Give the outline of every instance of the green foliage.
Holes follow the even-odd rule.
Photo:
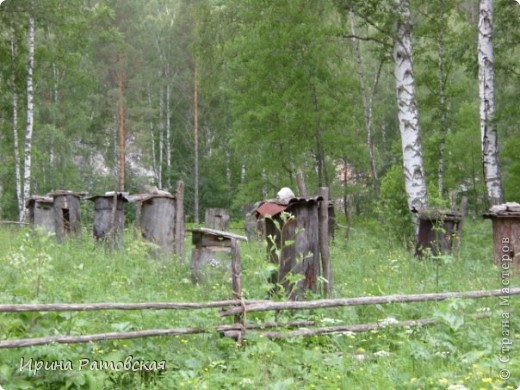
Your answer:
[[[232,340],[215,333],[192,335],[92,342],[87,344],[59,344],[0,350],[0,385],[8,389],[39,388],[140,388],[153,389],[176,388],[248,388],[266,385],[271,388],[333,388],[447,388],[453,384],[462,384],[468,388],[514,388],[513,378],[520,376],[519,367],[513,363],[506,366],[511,372],[511,381],[500,381],[498,374],[503,367],[496,357],[496,345],[502,338],[501,308],[496,297],[477,300],[415,303],[404,305],[377,305],[272,313],[247,313],[247,323],[279,322],[312,320],[321,326],[378,322],[381,327],[371,332],[270,340],[252,330],[247,332],[244,345],[240,347]],[[25,229],[17,230],[2,228],[0,239],[0,265],[1,303],[173,302],[193,302],[226,299],[232,297],[228,277],[212,280],[210,284],[196,285],[189,282],[190,266],[184,263],[159,263],[149,257],[149,245],[126,235],[124,250],[107,252],[88,237],[58,244],[52,239]],[[348,243],[338,237],[330,246],[334,281],[333,297],[348,297],[445,291],[492,289],[501,285],[497,267],[492,263],[492,236],[489,221],[467,221],[460,252],[457,256],[419,261],[397,241],[388,239],[385,225],[369,220],[355,223]],[[81,335],[163,328],[200,327],[209,330],[225,321],[213,310],[171,312],[166,310],[73,312],[0,313],[0,332],[5,340],[56,335]],[[77,368],[81,359],[122,362],[129,356],[144,361],[165,361],[166,370],[149,372],[101,369],[41,370],[36,376],[27,369],[19,370],[21,358],[45,361],[70,360]],[[273,267],[266,260],[265,243],[247,243],[241,246],[243,295],[247,299],[264,299],[271,286],[267,281]],[[408,328],[391,327],[395,321],[434,317],[440,324]],[[509,329],[514,335],[520,331],[517,322],[511,320]],[[470,315],[491,313],[490,318],[474,319]],[[510,310],[518,310],[518,301],[512,298]],[[40,292],[36,294],[36,279],[40,277]]]
[[[377,210],[379,215],[384,219],[386,225],[393,227],[388,232],[396,235],[402,239],[408,240],[413,233],[412,215],[408,207],[406,193],[404,189],[404,175],[400,166],[394,165],[387,173],[381,182],[381,195]]]

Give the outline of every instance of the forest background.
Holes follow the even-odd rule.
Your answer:
[[[360,215],[384,217],[395,226],[410,226],[396,95],[394,47],[402,14],[392,1],[322,0],[246,1],[238,0],[6,0],[0,7],[0,216],[4,219],[24,219],[23,206],[27,196],[62,189],[99,193],[116,189],[139,193],[149,184],[174,191],[177,179],[186,182],[185,208],[189,219],[196,222],[205,207],[228,207],[238,216],[244,205],[273,196],[283,186],[295,187],[295,172],[302,170],[311,193],[319,186],[330,186],[332,196]],[[446,207],[464,195],[469,197],[469,210],[477,215],[488,207],[482,165],[482,144],[479,117],[479,71],[478,52],[479,1],[471,0],[410,1],[413,44],[413,61],[424,170],[429,205]],[[520,113],[518,109],[520,68],[520,6],[513,0],[496,0],[493,9],[496,111],[493,122],[498,134],[499,159],[505,200],[520,200]]]

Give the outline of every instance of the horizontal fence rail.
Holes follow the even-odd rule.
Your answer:
[[[0,305],[0,312],[74,311],[119,310],[186,310],[231,307],[220,312],[220,316],[227,316],[250,312],[256,312],[272,310],[295,310],[325,308],[362,305],[440,301],[453,298],[458,299],[472,299],[520,295],[520,287],[507,289],[487,290],[404,295],[400,295],[318,300],[314,301],[278,302],[262,300],[231,300],[196,303],[107,303],[85,304],[40,304]],[[308,336],[352,332],[364,332],[389,327],[410,327],[428,325],[439,323],[438,319],[424,318],[415,320],[397,321],[389,324],[377,323],[331,326],[311,329],[307,327],[320,325],[314,321],[298,321],[283,323],[274,323],[270,322],[255,324],[238,323],[233,325],[220,325],[209,329],[195,328],[153,329],[128,332],[116,332],[75,336],[56,336],[0,341],[0,348],[10,348],[25,347],[55,343],[82,343],[109,340],[126,339],[157,336],[172,336],[218,332],[230,337],[240,339],[246,331],[251,334],[259,334],[264,337],[273,339],[287,337]],[[299,328],[291,331],[281,332],[264,330],[272,328]],[[483,313],[469,317],[474,318],[488,317],[490,313]]]
[[[354,306],[380,304],[403,303],[434,301],[440,301],[453,298],[472,299],[491,297],[516,295],[520,295],[520,287],[518,288],[510,288],[505,293],[503,289],[489,290],[483,290],[464,292],[453,292],[401,295],[376,296],[352,298],[326,299],[311,301],[291,301],[283,302],[263,301],[255,303],[249,303],[245,300],[245,305],[231,308],[220,313],[221,316],[227,316],[236,314],[245,311],[249,313],[272,310],[290,310],[313,309],[346,306]]]
[[[221,301],[216,301],[196,303],[184,302],[159,302],[137,303],[99,303],[77,304],[0,304],[0,312],[33,312],[62,311],[90,311],[113,310],[192,310],[214,308],[220,308],[228,306],[241,305],[243,302],[252,303],[271,302],[266,300],[254,300],[250,301],[234,300],[225,300]]]
[[[407,294],[350,298],[326,299],[307,301],[296,301],[276,302],[268,300],[226,300],[196,303],[184,302],[160,302],[138,303],[104,303],[82,304],[0,304],[0,312],[20,312],[75,311],[124,310],[190,310],[227,307],[228,306],[236,306],[220,313],[221,316],[233,315],[243,311],[252,312],[275,310],[295,310],[364,305],[419,302],[432,301],[440,301],[452,298],[473,299],[513,295],[520,295],[520,287],[509,289],[509,293],[501,289],[491,290],[482,290],[463,292],[452,292],[417,294]]]

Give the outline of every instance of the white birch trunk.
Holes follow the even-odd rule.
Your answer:
[[[501,177],[498,160],[497,131],[494,122],[495,107],[494,94],[494,60],[492,36],[493,36],[493,0],[480,0],[478,32],[478,48],[479,82],[480,114],[483,167],[486,190],[488,201],[490,205],[494,205],[503,203],[503,197]]]
[[[23,193],[22,205],[24,205],[26,200],[30,197],[31,189],[31,168],[33,125],[34,112],[33,107],[33,80],[34,52],[35,30],[35,23],[34,18],[31,14],[29,18],[28,45],[29,52],[28,57],[27,82],[27,121],[25,134],[24,157],[24,170]]]
[[[198,224],[199,222],[199,156],[198,145],[199,141],[198,116],[198,71],[197,64],[195,61],[194,66],[194,99],[193,103],[194,107],[194,169],[194,222]]]
[[[397,28],[397,36],[395,40],[393,53],[395,64],[394,71],[396,82],[399,127],[401,135],[403,156],[403,166],[409,210],[421,210],[428,205],[419,124],[419,115],[416,97],[415,80],[413,68],[409,0],[396,0],[397,9],[400,17]]]
[[[153,121],[151,118],[149,124],[150,129],[151,145],[152,167],[155,177],[157,183],[158,181],[158,175],[156,158],[155,141],[154,126]],[[150,86],[148,83],[148,104],[150,112],[151,114],[152,110],[152,104],[151,97]]]
[[[13,142],[15,166],[15,179],[16,193],[18,212],[18,220],[23,222],[24,212],[24,204],[22,191],[21,170],[21,165],[19,145],[18,124],[18,95],[16,83],[16,74],[15,63],[16,53],[15,34],[13,28],[11,39],[11,62],[12,76],[11,80],[12,84],[12,96],[13,116],[12,120],[13,132]]]
[[[159,109],[159,115],[160,121],[159,128],[158,163],[158,187],[162,190],[162,173],[163,161],[164,139],[164,123],[163,119],[164,113],[163,89],[161,86],[160,90]]]
[[[170,107],[170,98],[171,92],[170,83],[168,82],[166,89],[166,151],[167,183],[168,189],[171,189],[171,130],[171,125],[170,114],[171,116]],[[169,71],[168,73],[168,79],[169,77]]]

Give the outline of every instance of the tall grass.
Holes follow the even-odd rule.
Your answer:
[[[243,347],[238,347],[233,340],[212,334],[177,337],[165,337],[68,345],[52,345],[0,351],[0,383],[5,389],[39,388],[45,389],[76,388],[116,389],[121,388],[208,388],[333,389],[446,389],[459,385],[471,389],[516,388],[520,379],[518,359],[506,365],[512,377],[504,381],[498,377],[504,365],[496,359],[503,329],[500,315],[503,311],[498,299],[484,299],[476,301],[382,305],[280,313],[247,313],[247,322],[261,322],[271,320],[312,319],[323,325],[405,320],[428,317],[439,319],[439,325],[409,329],[386,328],[362,334],[346,334],[271,341],[257,335],[249,334]],[[99,245],[85,231],[81,239],[71,239],[61,244],[28,230],[3,228],[0,232],[1,303],[196,301],[231,299],[230,279],[224,272],[195,285],[191,282],[189,246],[185,258],[157,261],[149,257],[150,245],[126,234],[124,249],[112,252]],[[487,221],[471,220],[466,223],[461,249],[457,255],[418,261],[408,248],[374,220],[356,223],[348,241],[342,238],[342,231],[331,244],[334,297],[347,297],[444,291],[458,291],[499,288],[501,280],[492,259],[491,227]],[[209,328],[230,320],[219,319],[216,310],[175,312],[171,311],[48,313],[0,314],[0,338],[11,339],[51,335],[82,334],[189,326]],[[242,283],[245,299],[266,298],[271,287],[267,281],[270,271],[264,242],[241,244]],[[139,360],[166,360],[166,370],[159,372],[138,372],[77,369],[79,359],[122,361],[130,355]],[[69,359],[75,364],[76,370],[42,370],[36,375],[19,368],[21,358],[48,361]],[[475,321],[467,315],[489,310],[492,317]],[[518,334],[520,321],[513,317],[510,323],[511,334]],[[512,335],[515,349],[520,350],[520,339]],[[513,296],[511,310],[518,309],[520,305]],[[518,277],[510,281],[518,286]]]

